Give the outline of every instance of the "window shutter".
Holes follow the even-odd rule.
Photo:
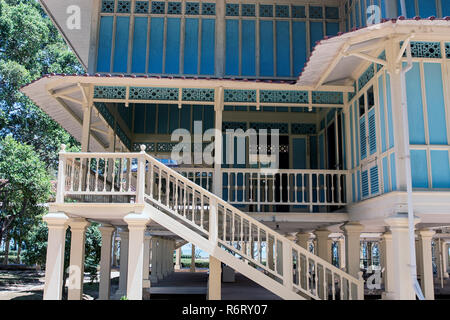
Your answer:
[[[368,117],[369,133],[369,145],[370,155],[374,154],[377,150],[376,137],[376,126],[375,109],[373,108],[369,113]]]

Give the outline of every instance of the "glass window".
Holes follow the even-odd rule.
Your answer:
[[[360,116],[364,115],[365,111],[365,101],[364,94],[360,96],[359,101],[359,114]]]

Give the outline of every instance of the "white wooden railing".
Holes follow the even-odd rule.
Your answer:
[[[264,273],[266,279],[273,279],[282,285],[284,289],[297,293],[299,298],[326,299],[340,300],[349,299],[363,299],[363,281],[361,276],[357,279],[303,248],[246,214],[227,202],[145,153],[143,149],[142,153],[67,153],[63,150],[60,154],[60,161],[58,181],[57,201],[64,202],[64,196],[77,195],[122,195],[133,196],[135,203],[145,203],[157,208],[171,218],[186,225],[214,245],[227,252],[227,259],[239,259],[245,261],[255,272]],[[83,173],[83,166],[93,168],[95,180],[93,184],[87,181],[90,174],[73,175],[74,171],[66,170],[67,166],[75,167],[76,160],[81,164],[78,173]],[[136,178],[134,181],[130,168],[137,163]],[[109,188],[105,181],[111,181]],[[99,183],[103,178],[104,184]]]

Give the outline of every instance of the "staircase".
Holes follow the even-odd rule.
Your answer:
[[[145,203],[144,209],[151,219],[172,232],[201,249],[283,299],[325,299],[340,300],[363,299],[363,280],[355,278],[289,240],[195,183],[145,153],[67,153],[63,150],[60,154],[57,200],[63,202],[65,196],[86,195],[103,197],[108,196],[129,196],[137,203]],[[88,180],[84,183],[83,177]]]

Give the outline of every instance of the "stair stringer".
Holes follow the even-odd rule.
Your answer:
[[[170,231],[176,234],[185,240],[193,244],[209,254],[232,268],[276,295],[286,300],[305,300],[305,298],[259,271],[219,247],[208,239],[193,231],[150,204],[145,204],[145,211],[150,215],[150,219],[156,222]]]

